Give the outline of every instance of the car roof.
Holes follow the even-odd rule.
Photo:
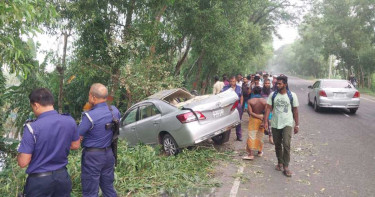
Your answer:
[[[349,80],[341,79],[318,79],[321,81],[347,81]]]

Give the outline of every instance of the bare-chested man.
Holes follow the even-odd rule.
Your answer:
[[[249,120],[248,133],[248,137],[246,149],[248,152],[248,156],[243,157],[243,159],[249,160],[253,160],[254,156],[253,151],[258,151],[258,156],[262,157],[263,153],[262,151],[263,149],[263,144],[264,128],[262,124],[265,109],[266,105],[266,101],[265,99],[261,97],[261,87],[257,86],[255,86],[253,90],[254,95],[248,102],[248,108],[250,116]]]

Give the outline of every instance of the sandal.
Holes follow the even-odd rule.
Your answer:
[[[259,151],[258,154],[259,157],[262,157],[263,156],[263,152]]]
[[[254,158],[254,156],[245,156],[241,158],[244,160],[253,160]]]
[[[292,177],[292,172],[289,170],[285,170],[284,169],[283,174],[288,177]]]
[[[282,167],[284,166],[278,164],[278,165],[275,166],[275,170],[280,171],[282,171]]]

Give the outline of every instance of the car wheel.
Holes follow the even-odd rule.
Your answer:
[[[310,101],[309,94],[307,98],[308,98],[308,105],[311,106],[312,106],[312,102]]]
[[[165,134],[163,137],[162,141],[163,149],[167,155],[176,155],[179,151],[178,146],[176,142],[173,137],[169,134]]]
[[[350,113],[351,114],[355,114],[358,109],[359,108],[351,108],[353,109],[349,109]]]
[[[229,138],[231,130],[227,130],[227,131],[223,133],[218,135],[211,138],[215,144],[220,145],[221,145],[226,142],[229,141]]]
[[[320,111],[320,107],[318,106],[316,98],[314,99],[314,103],[313,107],[314,105],[314,109],[317,113],[318,112]]]

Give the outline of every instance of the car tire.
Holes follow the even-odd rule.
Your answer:
[[[216,145],[221,145],[226,142],[229,141],[229,138],[231,130],[228,130],[223,133],[218,135],[211,138]]]
[[[173,137],[169,134],[165,134],[162,139],[162,144],[164,152],[169,156],[178,154],[179,150],[178,146],[176,142]]]
[[[359,108],[351,108],[353,109],[349,109],[350,113],[351,114],[355,114],[358,109]]]
[[[313,105],[311,101],[310,102],[309,94],[307,98],[308,98],[308,105],[311,106]]]
[[[317,102],[317,101],[315,97],[313,106],[315,111],[318,112],[320,111],[320,108]]]

